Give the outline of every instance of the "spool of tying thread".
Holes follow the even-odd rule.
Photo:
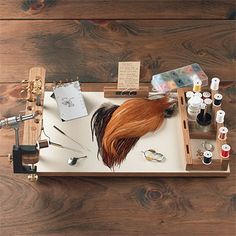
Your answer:
[[[206,91],[207,92],[203,92],[203,99],[206,100],[204,99],[209,99],[211,97],[211,93]]]
[[[195,94],[191,91],[187,91],[189,92],[186,92],[186,95],[187,103],[189,103],[189,101],[194,95]]]
[[[222,101],[223,96],[220,94],[218,93],[214,95],[214,105],[216,106],[220,106]]]
[[[218,139],[222,140],[226,140],[227,138],[228,129],[225,127],[221,127],[220,126],[219,131]]]
[[[204,103],[207,105],[208,109],[212,103],[212,99],[208,98],[204,99]]]
[[[49,143],[47,139],[43,139],[43,140],[36,141],[38,142],[36,144],[38,149],[40,149],[44,148],[49,147]]]
[[[212,103],[212,100],[210,98],[206,98],[204,101],[205,105],[206,103],[207,108],[206,108],[208,112],[210,112]]]
[[[205,100],[204,98],[204,105],[205,103],[207,107],[206,108],[206,112],[211,113],[211,109],[212,101],[210,98],[206,98]]]
[[[211,82],[210,89],[215,91],[219,89],[219,87],[220,79],[216,77],[215,77],[213,78],[212,78]]]
[[[188,101],[192,96],[193,98],[194,93],[192,91],[188,91],[187,93],[186,91],[186,97]]]
[[[212,161],[212,156],[213,156],[212,152],[208,151],[205,151],[203,154],[203,161],[202,159],[203,164],[208,165],[210,165]]]
[[[224,158],[228,158],[229,157],[229,153],[231,148],[228,144],[223,144],[221,148],[221,157]]]
[[[194,92],[200,92],[201,90],[202,81],[198,79],[196,80],[194,80],[193,91]]]
[[[216,114],[216,122],[219,123],[224,123],[224,119],[225,113],[223,110],[218,110]]]
[[[202,98],[202,93],[200,92],[196,92],[194,95],[198,97]]]

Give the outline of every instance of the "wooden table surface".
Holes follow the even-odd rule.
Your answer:
[[[236,126],[235,122],[236,108],[236,82],[223,84],[221,91],[224,96],[223,108],[226,112],[226,124],[229,129],[229,142],[233,148],[230,161],[231,175],[226,178],[141,178],[133,178],[57,177],[40,177],[39,181],[35,183],[28,182],[26,175],[14,174],[6,156],[1,155],[11,152],[11,147],[14,142],[13,130],[7,129],[0,130],[0,225],[0,235],[145,235],[233,235],[236,231],[236,154],[235,150],[236,138]],[[0,83],[1,104],[0,109],[1,118],[11,116],[24,111],[24,101],[19,99],[20,84]]]

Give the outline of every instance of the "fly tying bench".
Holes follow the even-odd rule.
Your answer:
[[[86,91],[94,85],[90,84],[87,88],[82,86],[82,92],[88,112],[88,116],[68,121],[62,121],[58,113],[57,104],[50,91],[45,91],[45,82],[46,70],[41,67],[35,67],[30,70],[29,78],[25,90],[27,94],[25,115],[8,118],[0,121],[0,127],[9,126],[15,129],[16,142],[13,147],[12,160],[14,173],[23,173],[28,174],[29,180],[36,181],[39,175],[44,176],[148,176],[226,176],[230,174],[229,163],[229,153],[230,147],[227,143],[227,134],[228,130],[224,125],[224,112],[221,107],[222,96],[219,96],[218,87],[213,79],[210,90],[202,91],[200,83],[194,84],[193,88],[177,88],[178,110],[177,115],[164,121],[159,130],[152,133],[148,133],[135,142],[135,146],[129,151],[125,160],[117,167],[110,169],[102,163],[100,156],[97,157],[98,143],[92,141],[90,123],[92,116],[101,104],[111,102],[119,106],[125,102],[127,98],[140,97],[148,95],[147,86],[135,91],[122,91],[112,87],[105,87],[103,93],[101,87],[100,91]],[[24,122],[22,145],[19,141],[19,125]],[[205,92],[205,99],[201,92]]]

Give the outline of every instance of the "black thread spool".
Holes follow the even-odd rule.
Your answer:
[[[220,106],[222,101],[223,96],[220,94],[218,93],[214,95],[214,105],[216,106]]]
[[[211,113],[210,115],[207,111],[207,106],[204,102],[201,106],[201,110],[199,114],[197,115],[197,119],[196,119],[198,126],[198,128],[204,132],[208,132],[210,128],[210,123],[211,125],[212,118]]]
[[[203,161],[202,159],[203,164],[208,165],[210,165],[212,162],[212,155],[213,157],[212,152],[208,151],[205,151],[203,154]]]

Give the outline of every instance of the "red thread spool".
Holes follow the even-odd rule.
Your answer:
[[[229,156],[229,153],[231,148],[228,144],[224,144],[223,146],[222,144],[221,151],[221,157],[226,158],[230,157]]]
[[[219,133],[218,138],[221,140],[226,140],[227,138],[228,129],[225,127],[220,127],[219,129]]]

